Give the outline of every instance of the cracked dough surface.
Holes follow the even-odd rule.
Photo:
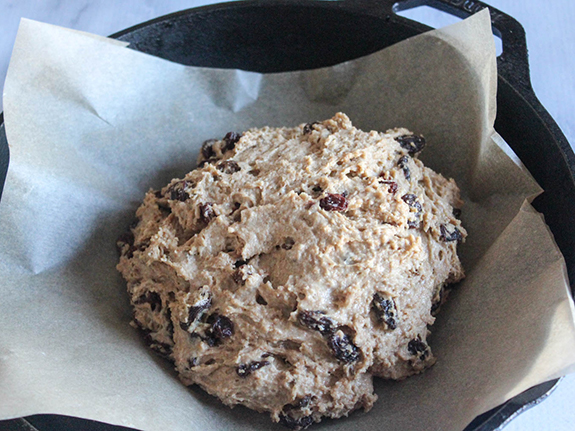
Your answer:
[[[137,212],[138,222],[117,242],[122,252],[118,268],[126,280],[134,312],[134,324],[143,329],[150,347],[172,360],[184,384],[197,384],[229,405],[241,404],[258,411],[270,412],[271,418],[293,429],[302,429],[324,417],[339,418],[358,408],[370,409],[377,397],[373,391],[373,376],[399,380],[423,370],[435,361],[427,342],[428,328],[450,285],[464,277],[456,251],[457,243],[467,235],[456,215],[462,204],[456,183],[425,167],[416,156],[426,142],[405,129],[364,132],[353,127],[349,118],[340,112],[331,119],[290,128],[260,128],[204,143],[197,168],[158,191],[149,190]]]

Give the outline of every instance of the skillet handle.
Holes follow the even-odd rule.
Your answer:
[[[388,20],[408,20],[395,14],[400,11],[414,8],[420,6],[429,6],[461,18],[466,18],[486,8],[490,9],[491,21],[494,33],[502,39],[503,52],[497,59],[499,75],[516,88],[529,92],[533,92],[530,81],[528,56],[524,29],[517,20],[479,0],[358,0],[350,0],[342,2],[352,9],[359,9]],[[417,23],[420,29],[422,24]]]

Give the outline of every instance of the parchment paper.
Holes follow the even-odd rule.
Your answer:
[[[506,144],[494,133],[496,65],[488,11],[484,11],[460,23],[416,37],[359,60],[320,70],[267,75],[238,71],[185,67],[133,51],[107,39],[26,20],[21,23],[5,86],[4,103],[11,162],[0,211],[0,287],[0,419],[40,413],[59,413],[148,430],[221,430],[282,429],[266,416],[241,407],[231,410],[197,388],[188,389],[179,383],[169,364],[151,353],[129,323],[131,312],[123,281],[116,271],[115,238],[126,229],[146,189],[157,188],[192,169],[202,141],[262,125],[285,126],[328,118],[339,110],[348,114],[356,126],[366,130],[404,126],[428,138],[423,160],[436,170],[455,178],[465,194],[463,221],[470,234],[460,253],[468,276],[453,294],[432,329],[431,346],[440,360],[424,374],[399,382],[375,380],[379,399],[372,411],[314,426],[317,430],[461,430],[478,414],[536,384],[572,371],[575,363],[575,327],[564,262],[541,216],[528,204],[541,190],[524,168],[505,154]]]

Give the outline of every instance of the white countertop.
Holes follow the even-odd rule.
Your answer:
[[[525,27],[530,57],[530,65],[532,85],[539,99],[559,125],[571,144],[575,144],[575,81],[572,77],[575,69],[575,28],[572,24],[575,20],[575,2],[571,0],[555,0],[549,3],[538,0],[487,0],[488,4],[516,18]],[[217,2],[213,0],[174,0],[168,1],[139,0],[0,0],[0,83],[4,80],[19,21],[23,17],[103,35],[108,35],[136,24],[176,11]],[[505,431],[571,431],[575,429],[575,410],[572,406],[575,399],[575,374],[564,378],[557,389],[539,405],[525,412],[505,427]],[[425,17],[427,24],[445,24],[450,20],[425,8],[411,16]]]

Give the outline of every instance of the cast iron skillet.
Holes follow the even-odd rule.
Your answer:
[[[186,65],[241,69],[262,72],[275,72],[306,69],[328,66],[372,53],[414,35],[427,31],[429,27],[394,14],[424,4],[464,18],[488,6],[482,2],[473,0],[348,0],[337,1],[291,0],[268,1],[258,0],[215,5],[192,9],[165,16],[116,33],[113,37],[130,43],[130,48]],[[503,52],[498,59],[498,81],[496,129],[513,149],[546,192],[534,201],[535,208],[543,213],[566,260],[572,290],[575,282],[575,229],[569,217],[575,213],[575,155],[561,130],[536,98],[530,83],[525,33],[521,25],[511,17],[490,7],[493,30],[502,40]],[[476,418],[464,431],[489,431],[499,429],[519,413],[541,401],[558,384],[556,379],[530,389],[502,405]],[[88,430],[108,431],[129,429],[76,418],[53,415],[37,415],[22,419],[0,422],[0,430]],[[9,157],[3,121],[0,113],[0,197],[5,179]]]

